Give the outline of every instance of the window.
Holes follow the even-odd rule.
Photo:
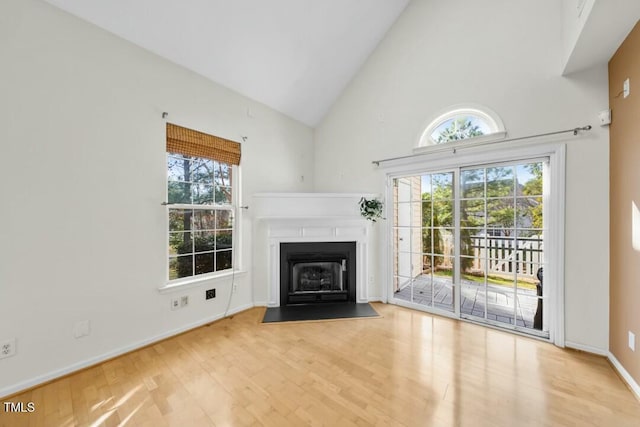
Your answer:
[[[422,134],[419,141],[419,148],[457,141],[473,139],[475,141],[484,141],[503,138],[506,134],[503,124],[499,117],[494,113],[485,107],[464,105],[450,108],[443,113],[438,114],[434,119],[430,120],[425,130]]]
[[[233,212],[234,194],[233,179],[240,157],[240,147],[238,143],[176,126],[167,123],[167,174],[168,228],[168,277],[170,281],[229,270],[234,267],[234,235]]]

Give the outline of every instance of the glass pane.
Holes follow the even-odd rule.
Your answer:
[[[433,236],[433,228],[423,228],[421,236],[422,250],[423,254],[434,254]]]
[[[193,184],[192,186],[193,204],[212,204],[214,195],[213,196],[214,189],[213,185],[205,184]]]
[[[215,220],[216,212],[215,210],[201,209],[194,209],[193,226],[194,230],[215,230]]]
[[[174,233],[169,233],[169,255],[185,254],[192,253],[193,251],[192,233],[188,232],[178,232]]]
[[[210,252],[212,253],[197,254],[194,256],[195,260],[195,275],[209,273],[214,271],[214,253]]]
[[[433,199],[453,199],[453,173],[444,173],[442,174],[433,174],[432,177],[433,195]]]
[[[542,228],[543,224],[543,208],[542,197],[526,197],[524,198],[518,198],[516,201],[517,212],[516,223],[517,227],[522,228]]]
[[[485,201],[481,199],[479,200],[462,200],[460,207],[460,223],[461,227],[483,227],[485,219]]]
[[[221,186],[231,186],[231,172],[232,168],[226,163],[215,162],[214,177],[214,184]]]
[[[168,182],[168,203],[177,204],[191,204],[191,184],[187,183],[179,182]]]
[[[476,250],[475,256],[461,256],[460,260],[461,276],[460,282],[461,286],[461,304],[460,308],[462,314],[485,318],[485,298],[486,294],[485,283],[485,274],[487,261],[477,255],[481,254]]]
[[[195,252],[203,252],[212,251],[215,249],[216,233],[211,231],[207,231],[205,232],[195,232],[193,237],[194,239],[194,248]]]
[[[461,172],[460,177],[461,181],[460,185],[462,198],[484,198],[485,194],[485,187],[484,183],[485,171],[482,167],[481,169],[465,170]]]
[[[227,250],[229,251],[216,252],[216,271],[226,270],[232,268],[232,250]]]
[[[433,203],[433,226],[438,227],[452,227],[454,219],[453,218],[453,211],[454,205],[453,201],[437,201]]]
[[[216,231],[216,250],[227,249],[232,249],[232,231]]]
[[[454,263],[453,261],[453,257],[441,256],[433,256],[433,263],[434,263],[432,271],[434,276],[441,277],[453,277],[453,267]]]
[[[431,274],[423,274],[416,277],[412,282],[411,292],[412,302],[425,306],[431,306],[432,302],[432,278]]]
[[[411,279],[404,277],[394,276],[394,297],[406,301],[412,301],[412,292]]]
[[[190,157],[176,156],[168,156],[167,159],[168,181],[188,181],[190,174]]]
[[[543,252],[543,240],[540,230],[528,230],[523,232],[518,232],[518,247],[521,252],[520,258],[525,262],[536,264],[535,268],[540,267],[544,261]],[[535,274],[537,270],[533,270],[533,274]]]
[[[171,280],[180,278],[185,277],[189,277],[193,275],[193,255],[187,256],[181,256],[174,258],[173,257],[169,259],[169,279]]]
[[[432,253],[439,255],[454,256],[454,234],[453,229],[436,228],[431,230],[431,232],[433,235],[433,244]]]
[[[490,132],[490,128],[486,121],[474,115],[463,114],[455,116],[444,121],[435,128],[431,135],[431,139],[438,144],[453,141],[461,140],[483,135]]]
[[[513,196],[514,192],[514,168],[510,166],[503,167],[494,167],[486,169],[487,183],[487,197],[500,197]]]
[[[480,257],[484,257],[486,252],[486,234],[484,230],[480,229],[463,229],[460,230],[460,254],[463,256]]]
[[[526,294],[537,295],[538,288],[542,289],[542,281],[538,278],[543,276],[543,270],[541,265],[527,261],[520,261],[517,276],[517,291]]]
[[[194,158],[193,163],[192,161],[191,181],[195,183],[209,184],[213,184],[213,177],[214,161],[209,159],[201,158]]]
[[[193,210],[175,209],[169,209],[169,231],[187,231],[191,229],[191,221],[193,214]]]
[[[430,201],[426,201],[424,202],[423,202],[421,207],[422,221],[422,226],[424,227],[428,227],[433,226],[432,221],[432,204]]]
[[[215,186],[215,203],[220,204],[231,204],[232,200],[232,191],[231,187]]]
[[[510,198],[504,199],[495,199],[487,201],[487,227],[500,230],[501,229],[512,229],[514,226],[514,200]]]
[[[410,238],[411,234],[410,228],[406,227],[400,227],[395,229],[395,233],[394,234],[396,238],[396,243],[395,241],[396,247],[398,252],[411,252]]]
[[[215,225],[216,229],[231,229],[232,227],[231,211],[227,210],[216,210],[216,223]]]
[[[489,285],[487,288],[487,319],[499,322],[514,325],[514,306],[515,302],[513,289],[499,287]]]
[[[525,328],[542,330],[542,319],[543,299],[538,297],[533,294],[517,294],[517,310],[516,325]]]
[[[543,188],[542,180],[543,168],[543,164],[539,162],[535,163],[525,164],[516,166],[516,173],[518,188],[522,190],[522,195],[533,196],[541,196]]]
[[[424,200],[430,200],[432,199],[431,195],[432,191],[431,179],[431,175],[424,175],[420,177],[421,193],[421,198]]]

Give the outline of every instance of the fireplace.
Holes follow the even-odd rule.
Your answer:
[[[356,242],[300,242],[296,243],[280,243],[280,306],[299,304],[318,304],[330,302],[356,302]]]

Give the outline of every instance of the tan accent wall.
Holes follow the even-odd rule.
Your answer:
[[[612,122],[610,128],[610,334],[610,350],[636,382],[640,383],[640,248],[634,249],[632,245],[632,202],[640,208],[640,22],[635,27],[609,62],[609,104],[612,111]],[[631,351],[628,345],[628,331],[636,333],[636,352]],[[626,78],[630,79],[631,93],[626,99],[622,96],[623,83]],[[598,248],[593,247],[593,256],[598,256]],[[584,268],[589,268],[589,261],[585,259]],[[636,228],[635,233],[640,233],[640,229]]]

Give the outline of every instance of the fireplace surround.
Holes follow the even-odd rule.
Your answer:
[[[350,242],[310,242],[280,243],[280,306],[299,304],[318,304],[332,302],[356,302],[356,241]]]
[[[360,215],[359,202],[362,197],[375,198],[380,195],[365,193],[259,193],[253,195],[251,212],[255,219],[254,234],[253,270],[254,280],[253,295],[255,304],[270,307],[278,307],[281,303],[281,259],[280,252],[282,243],[355,242],[356,249],[353,266],[350,270],[356,279],[349,278],[349,292],[355,293],[355,303],[364,303],[373,300],[381,300],[379,289],[372,276],[371,236],[373,231],[372,223]],[[319,278],[311,276],[312,272],[307,271],[307,280],[305,286],[310,287],[323,285],[312,281]],[[324,286],[328,286],[325,279]]]

